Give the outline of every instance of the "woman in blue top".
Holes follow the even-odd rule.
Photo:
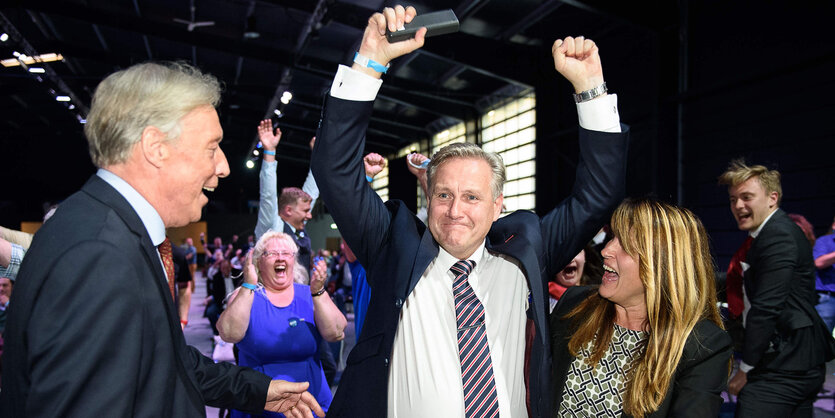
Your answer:
[[[327,271],[324,261],[319,261],[311,270],[310,286],[294,283],[294,270],[298,248],[290,236],[281,232],[269,231],[260,238],[252,254],[248,255],[244,272],[244,284],[231,295],[227,308],[219,318],[217,326],[222,340],[236,344],[239,350],[239,364],[262,372],[274,378],[298,382],[310,382],[309,390],[326,412],[332,400],[332,394],[325,378],[318,355],[318,347],[323,339],[330,342],[342,340],[347,320],[333,303],[324,289]],[[233,410],[232,417],[245,417],[250,416]],[[284,416],[265,411],[263,416]]]

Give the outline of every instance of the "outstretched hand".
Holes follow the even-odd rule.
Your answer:
[[[365,172],[367,176],[373,178],[378,174],[385,168],[386,164],[386,160],[380,155],[376,153],[369,153],[364,157],[363,161]]]
[[[576,94],[598,86],[604,82],[598,48],[594,41],[581,36],[576,38],[570,37],[563,39],[557,39],[552,46],[552,53],[556,70],[568,80],[574,86]]]
[[[259,138],[265,150],[275,151],[282,135],[281,130],[276,127],[275,132],[272,127],[272,123],[270,119],[266,119],[261,121],[258,127],[258,132]]]
[[[370,17],[358,52],[384,66],[394,59],[411,52],[423,46],[426,32],[425,28],[419,29],[413,39],[390,44],[386,38],[386,29],[393,32],[403,27],[404,23],[409,23],[418,14],[412,5],[405,8],[400,5],[384,8],[382,13],[375,13]],[[379,78],[381,74],[371,69],[354,64],[354,69],[362,71],[372,76]]]
[[[309,382],[302,382],[298,383],[281,380],[272,380],[270,383],[265,406],[265,410],[282,413],[287,417],[300,418],[306,418],[316,416],[323,417],[326,415],[315,399],[310,393],[306,391],[309,386]]]

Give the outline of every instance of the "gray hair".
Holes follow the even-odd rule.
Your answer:
[[[216,78],[184,63],[169,63],[161,64],[148,62],[136,65],[112,74],[103,80],[96,89],[84,129],[93,163],[98,167],[124,163],[129,158],[132,148],[141,138],[143,130],[149,126],[154,126],[167,135],[169,141],[177,139],[180,134],[180,120],[190,112],[199,107],[209,105],[215,108],[220,101],[220,84]]]
[[[258,273],[260,282],[260,271],[259,262],[265,251],[268,243],[273,240],[285,241],[285,242],[289,243],[298,256],[298,246],[289,234],[272,230],[269,230],[261,236],[254,247],[252,260],[257,273]],[[298,259],[296,255],[296,263]]]
[[[457,158],[468,159],[480,159],[486,162],[490,168],[492,172],[491,184],[492,198],[495,199],[502,194],[504,184],[506,180],[506,176],[505,167],[501,156],[495,153],[485,151],[477,145],[470,143],[453,143],[442,148],[432,156],[431,161],[427,169],[427,178],[430,195],[434,187],[434,178],[439,167],[448,160]]]

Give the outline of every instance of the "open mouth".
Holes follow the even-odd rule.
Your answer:
[[[204,186],[203,189],[204,191],[213,192],[215,191],[215,187],[210,187]]]
[[[604,273],[602,279],[604,283],[607,282],[613,282],[618,280],[619,274],[612,268],[604,264],[603,266],[604,270]]]
[[[577,272],[578,269],[576,265],[570,265],[568,266],[562,270],[562,272],[565,276],[570,278],[574,276]]]

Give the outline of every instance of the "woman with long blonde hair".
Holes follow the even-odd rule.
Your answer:
[[[551,316],[551,330],[556,411],[558,416],[677,416],[704,417],[717,416],[722,400],[720,393],[726,386],[732,349],[731,339],[724,330],[717,307],[714,270],[706,232],[698,218],[689,210],[654,200],[625,200],[615,211],[610,222],[614,237],[602,251],[605,272],[600,287],[574,287],[567,290]]]

